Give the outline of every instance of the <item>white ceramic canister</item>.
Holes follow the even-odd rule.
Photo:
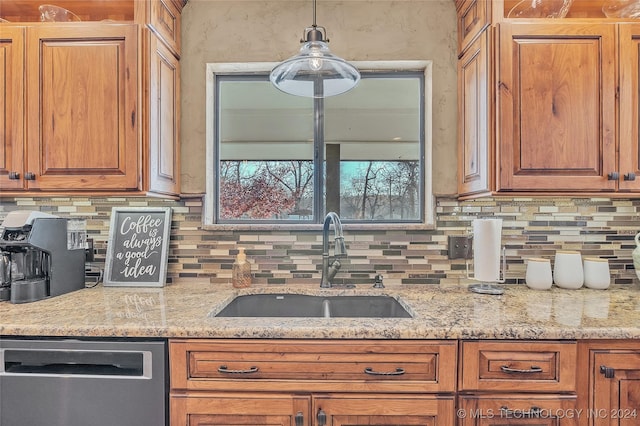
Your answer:
[[[536,290],[546,290],[551,288],[553,282],[551,266],[551,263],[549,259],[539,258],[529,258],[527,264],[525,278],[526,285],[530,288]]]
[[[610,272],[608,259],[598,258],[585,258],[583,263],[584,275],[584,286],[593,289],[607,289],[610,284]]]
[[[569,289],[578,289],[582,287],[584,283],[584,274],[582,258],[580,252],[576,251],[557,251],[555,255],[553,274],[554,283],[560,288]]]

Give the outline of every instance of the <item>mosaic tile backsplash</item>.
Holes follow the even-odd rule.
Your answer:
[[[373,283],[376,274],[383,274],[385,285],[419,284],[430,285],[467,283],[465,259],[448,260],[447,236],[469,234],[472,220],[478,217],[499,217],[503,219],[503,244],[506,248],[507,263],[506,284],[523,284],[527,258],[538,257],[553,259],[556,250],[579,250],[584,257],[600,257],[609,259],[613,284],[634,284],[638,282],[631,257],[635,234],[640,231],[640,199],[583,198],[491,198],[462,202],[451,198],[438,198],[436,205],[436,229],[430,230],[344,231],[349,254],[334,282],[341,283]],[[320,282],[322,239],[320,231],[210,231],[202,229],[202,199],[198,197],[176,201],[151,198],[106,197],[102,198],[61,197],[57,198],[0,198],[0,220],[11,210],[39,210],[65,217],[86,219],[88,236],[94,240],[96,259],[104,261],[109,233],[111,208],[115,206],[171,206],[173,211],[167,282],[196,278],[215,283],[230,283],[233,260],[239,246],[244,247],[252,264],[253,282],[257,284],[315,284]]]

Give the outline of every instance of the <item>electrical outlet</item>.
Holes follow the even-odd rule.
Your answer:
[[[448,259],[472,259],[472,248],[473,240],[472,236],[468,235],[448,235]]]

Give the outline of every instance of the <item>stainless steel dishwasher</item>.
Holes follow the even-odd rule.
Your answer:
[[[0,426],[164,426],[168,423],[167,358],[166,342],[138,340],[12,339],[0,338]]]

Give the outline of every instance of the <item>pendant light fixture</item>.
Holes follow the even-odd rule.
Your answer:
[[[326,28],[316,25],[316,0],[313,0],[313,25],[305,29],[301,41],[302,45],[298,54],[277,65],[271,72],[270,79],[273,85],[281,91],[294,95],[306,97],[322,98],[337,95],[349,91],[357,85],[360,79],[360,74],[355,67],[339,57],[332,54],[329,49],[326,37]]]

